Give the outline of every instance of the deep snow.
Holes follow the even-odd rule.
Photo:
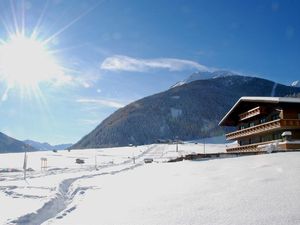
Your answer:
[[[189,224],[242,224],[248,225],[276,224],[293,225],[300,224],[300,163],[300,152],[281,153],[233,158],[197,161],[186,161],[175,163],[159,163],[177,155],[195,152],[202,152],[203,148],[201,144],[189,144],[179,145],[179,153],[174,152],[175,145],[162,145],[155,145],[109,149],[62,151],[57,153],[49,152],[35,152],[29,154],[29,164],[35,171],[29,172],[27,181],[22,180],[22,173],[0,173],[0,224],[78,224],[133,225],[137,224],[150,225],[170,224],[174,225]],[[0,169],[7,168],[21,168],[24,154],[1,154],[0,159]],[[206,144],[206,152],[215,152],[224,151],[225,145],[218,145]],[[47,157],[49,167],[48,171],[40,171],[40,157]],[[153,157],[156,163],[144,164],[142,159]],[[81,166],[74,163],[76,158],[82,158],[87,162]],[[95,154],[97,159],[97,171],[95,167]],[[135,156],[135,165],[132,161]]]

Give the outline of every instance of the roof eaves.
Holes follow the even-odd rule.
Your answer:
[[[255,102],[253,101],[260,102],[278,103],[282,102],[287,103],[300,103],[300,98],[282,97],[262,97],[248,96],[244,96],[239,99],[229,111],[222,119],[219,123],[219,126],[221,126],[228,117],[237,106],[240,102],[244,101],[245,102]]]
[[[234,105],[222,119],[219,123],[219,124],[217,125],[222,126],[223,121],[224,122],[234,109],[240,102],[240,100],[241,102],[243,97],[241,97]]]

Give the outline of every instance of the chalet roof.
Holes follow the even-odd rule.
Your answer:
[[[245,96],[247,97],[241,97],[229,111],[223,118],[219,123],[220,126],[228,126],[233,125],[229,120],[233,113],[234,114],[241,106],[242,105],[247,105],[245,104],[246,102],[249,106],[253,103],[275,104],[286,103],[293,103],[300,104],[300,98],[282,97],[252,97]]]

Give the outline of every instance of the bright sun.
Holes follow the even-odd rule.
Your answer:
[[[0,44],[0,75],[7,83],[10,87],[17,86],[23,88],[27,88],[37,86],[40,82],[54,80],[61,75],[62,71],[56,62],[52,54],[48,51],[47,46],[38,40],[21,35],[14,35],[16,36],[11,36],[9,40]]]
[[[0,37],[0,93],[0,103],[7,100],[10,92],[14,90],[14,93],[19,92],[21,97],[30,97],[33,95],[39,99],[43,97],[43,93],[49,86],[54,87],[58,87],[64,84],[70,84],[81,83],[80,79],[72,76],[76,71],[65,67],[62,63],[57,61],[58,57],[55,53],[63,51],[60,49],[52,49],[54,41],[58,39],[59,35],[61,34],[96,7],[100,4],[96,4],[57,30],[52,32],[43,26],[43,22],[46,17],[47,9],[49,1],[45,1],[43,9],[40,15],[36,20],[36,25],[31,23],[35,21],[34,17],[29,16],[31,22],[30,25],[25,22],[29,19],[26,17],[27,7],[24,1],[16,1],[12,0],[8,2],[11,12],[9,10],[1,11],[0,21],[1,25],[1,35],[6,31],[6,37]],[[50,84],[46,87],[43,83]]]

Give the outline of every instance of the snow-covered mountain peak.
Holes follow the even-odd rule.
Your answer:
[[[293,82],[292,82],[291,86],[294,87],[300,87],[300,81],[298,80]]]
[[[24,140],[23,142],[35,148],[36,149],[45,151],[50,150],[61,150],[69,148],[72,144],[70,143],[66,144],[52,145],[46,142],[41,142],[30,140]]]
[[[216,70],[214,71],[199,71],[192,74],[186,79],[179,82],[172,86],[171,88],[177,87],[182,85],[185,84],[198,80],[202,80],[213,79],[221,77],[225,77],[237,75],[241,75],[230,71],[220,70]]]

